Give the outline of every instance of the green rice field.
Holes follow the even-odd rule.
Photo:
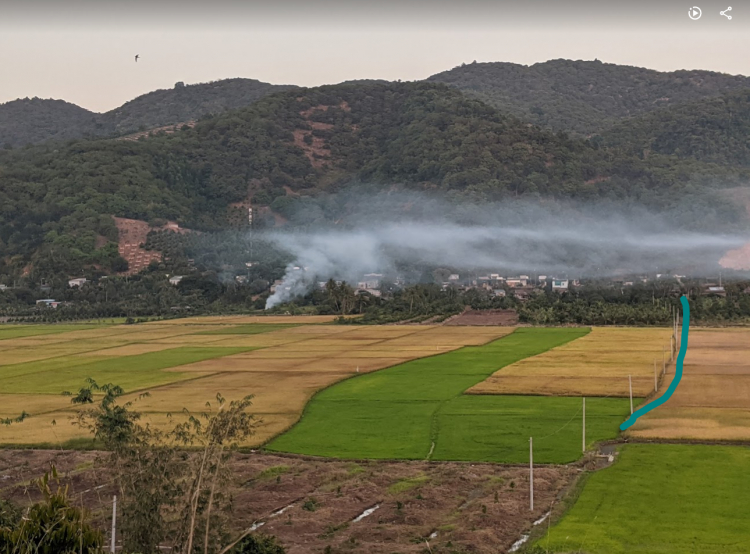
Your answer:
[[[748,478],[750,474],[750,448],[729,446],[632,444],[623,447],[618,460],[613,466],[590,475],[576,503],[550,531],[536,542],[536,551],[553,553],[624,554],[737,554],[750,552],[750,510]]]
[[[542,463],[562,463],[575,460],[581,456],[580,399],[526,396],[494,396],[463,395],[464,391],[501,368],[527,357],[535,355],[585,335],[589,329],[562,329],[522,328],[505,337],[480,347],[467,347],[445,354],[404,363],[375,373],[355,377],[319,392],[308,405],[300,422],[268,445],[269,450],[343,458],[466,460],[516,463],[528,461],[529,436],[538,436],[535,461]],[[618,426],[629,413],[629,401],[621,399],[592,399],[587,406],[587,439],[592,442],[618,436]]]

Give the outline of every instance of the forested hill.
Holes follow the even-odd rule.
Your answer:
[[[177,83],[174,88],[155,91],[141,96],[113,110],[102,115],[102,120],[106,128],[118,134],[195,120],[207,114],[219,114],[228,110],[245,107],[271,93],[294,88],[289,86],[268,84],[257,80],[236,78],[207,83],[192,85]]]
[[[42,142],[49,140],[63,140],[81,137],[94,132],[96,128],[98,114],[89,111],[76,105],[60,100],[45,100],[37,98],[26,98],[13,101],[0,105],[0,147],[6,148]]]
[[[0,147],[15,147],[55,140],[114,136],[174,124],[195,120],[208,114],[218,114],[229,110],[248,106],[268,94],[293,87],[265,83],[251,79],[228,79],[209,83],[192,85],[176,84],[174,88],[154,91],[139,97],[109,112],[98,114],[60,100],[26,99],[13,101],[0,105]]]
[[[621,122],[602,135],[604,144],[624,149],[635,154],[647,155],[653,153],[674,155],[726,165],[750,167],[750,88],[687,104],[676,105],[665,110],[660,110]]]
[[[108,269],[119,267],[116,245],[117,235],[111,215],[145,220],[172,219],[187,227],[205,230],[220,229],[232,225],[232,204],[252,202],[256,206],[269,206],[282,213],[302,198],[338,190],[356,183],[365,183],[375,190],[409,187],[481,201],[520,198],[610,198],[647,204],[651,207],[693,210],[683,220],[696,225],[730,225],[740,216],[712,195],[698,196],[719,175],[725,183],[737,182],[737,173],[703,163],[654,154],[645,159],[533,127],[440,83],[346,84],[286,91],[267,96],[248,107],[203,120],[193,128],[134,141],[94,140],[63,144],[49,144],[0,152],[0,267],[0,275],[15,273],[32,261],[36,272],[74,273],[89,263]]]
[[[574,61],[560,59],[527,66],[509,63],[476,63],[468,64],[431,76],[428,81],[445,83],[474,96],[501,110],[511,113],[522,119],[544,127],[587,135],[603,131],[620,119],[678,104],[716,96],[735,89],[750,88],[750,78],[700,70],[661,72],[643,68],[604,63],[597,61]]]

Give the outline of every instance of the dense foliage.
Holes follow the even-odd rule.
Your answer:
[[[693,103],[681,104],[621,122],[605,133],[602,138],[605,144],[645,155],[654,153],[686,157],[724,165],[750,167],[750,88]]]
[[[43,142],[49,140],[64,140],[78,138],[88,135],[92,129],[96,129],[96,114],[73,104],[60,100],[45,100],[38,98],[26,98],[0,104],[0,147],[7,149],[24,145]]]
[[[221,81],[191,85],[177,83],[173,89],[157,90],[139,97],[101,115],[60,100],[32,99],[20,99],[0,105],[0,147],[16,147],[48,141],[120,135],[167,125],[187,122],[208,115],[248,106],[269,93],[291,88],[287,86],[272,85],[251,79],[227,79]]]
[[[172,135],[161,135],[136,142],[112,140],[82,141],[60,146],[47,145],[0,153],[0,258],[8,269],[0,272],[16,275],[35,267],[46,268],[47,273],[73,274],[93,265],[112,272],[124,266],[113,243],[118,238],[111,215],[151,221],[167,218],[196,229],[213,231],[231,226],[233,203],[251,201],[257,206],[270,206],[278,213],[311,195],[363,183],[380,190],[393,184],[482,201],[524,197],[589,199],[602,197],[647,204],[655,209],[687,211],[679,220],[694,225],[725,227],[738,219],[743,211],[709,193],[719,177],[723,183],[740,184],[745,175],[719,166],[654,154],[645,158],[619,148],[600,148],[595,144],[530,127],[444,85],[427,83],[369,83],[302,89],[270,95],[247,108],[228,112]]]
[[[620,119],[678,104],[715,96],[727,91],[750,87],[750,78],[699,70],[685,70],[666,73],[642,68],[603,63],[599,61],[578,61],[558,59],[526,66],[509,63],[470,63],[432,76],[427,80],[449,84],[501,110],[541,126],[586,135],[602,131]]]

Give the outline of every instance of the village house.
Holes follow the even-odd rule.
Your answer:
[[[506,283],[509,286],[514,288],[527,286],[528,282],[528,276],[520,276],[518,277],[511,277],[507,278]]]
[[[57,308],[60,304],[60,302],[59,302],[54,299],[43,299],[35,301],[37,306],[42,306],[50,308]]]
[[[3,292],[7,290],[9,288],[6,285],[2,284],[0,284],[0,292]]]
[[[513,295],[520,301],[524,301],[528,300],[531,294],[531,291],[526,289],[520,289],[520,288],[513,291]]]
[[[183,280],[184,276],[178,275],[169,278],[169,282],[171,285],[176,286]]]
[[[377,289],[380,287],[383,276],[383,274],[371,273],[369,274],[365,274],[362,281],[358,282],[357,287],[360,289],[368,290]]]
[[[552,279],[552,291],[559,291],[568,290],[569,286],[569,280],[565,279]]]
[[[68,281],[69,288],[73,288],[77,287],[79,288],[89,281],[85,278],[76,278]]]
[[[726,297],[726,291],[724,287],[720,285],[706,285],[703,291],[703,295],[713,296]]]
[[[271,286],[270,285],[270,290],[271,294],[274,294],[279,286],[283,284],[283,280],[275,280]],[[324,281],[322,284],[322,288],[325,289],[325,285]]]

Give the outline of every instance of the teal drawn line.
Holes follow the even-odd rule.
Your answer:
[[[690,313],[689,303],[686,297],[682,296],[680,300],[683,307],[683,317],[681,343],[676,365],[675,375],[670,385],[665,393],[661,396],[635,411],[625,422],[620,425],[620,430],[624,431],[634,424],[638,418],[665,403],[672,395],[681,381],[683,370],[683,365],[688,343],[688,337]]]

